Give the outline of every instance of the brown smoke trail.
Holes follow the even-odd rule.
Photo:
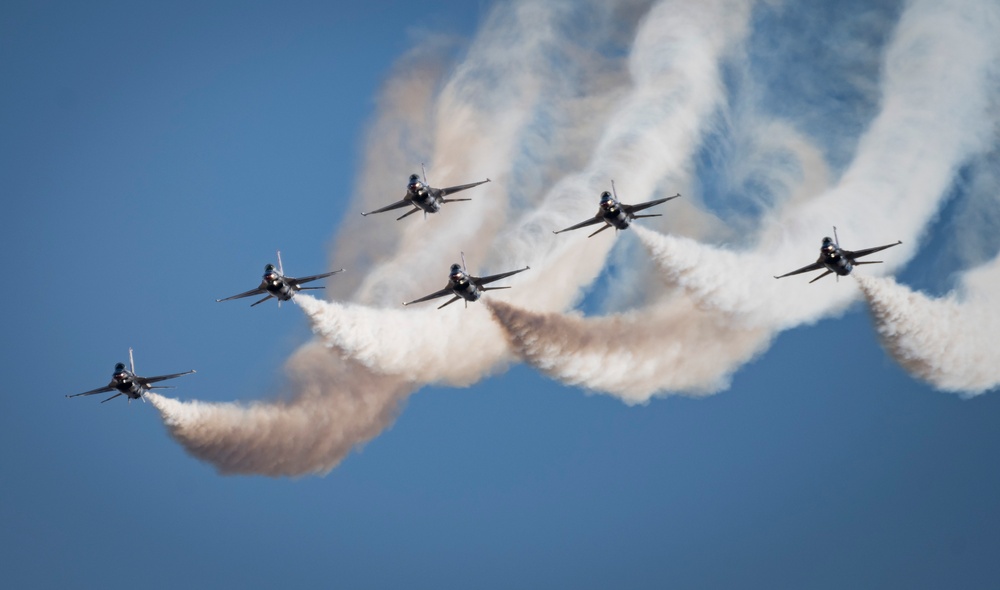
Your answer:
[[[655,394],[681,393],[700,397],[728,388],[732,373],[766,348],[772,338],[769,330],[739,327],[724,316],[699,310],[688,301],[683,300],[636,311],[596,318],[569,314],[532,312],[500,301],[490,301],[487,306],[505,331],[513,349],[538,370],[565,383],[612,394],[631,404],[647,402]]]
[[[221,474],[256,474],[276,477],[326,473],[335,467],[353,448],[376,436],[393,421],[413,386],[394,377],[377,376],[356,365],[343,361],[335,354],[317,343],[300,348],[286,364],[295,394],[287,399],[245,404],[235,403],[184,402],[151,393],[146,396],[159,411],[170,434],[192,456],[212,464]]]

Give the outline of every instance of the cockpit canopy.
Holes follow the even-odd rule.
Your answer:
[[[115,365],[114,372],[116,374],[124,373],[126,370],[126,365],[120,362]]]
[[[835,244],[833,239],[829,237],[823,237],[822,243],[821,250],[829,252],[833,252],[836,249]]]
[[[458,275],[463,274],[463,270],[461,265],[456,263],[451,266],[450,273],[452,275]]]
[[[604,208],[610,208],[614,205],[615,201],[610,192],[604,191],[601,195],[600,205]]]
[[[275,272],[276,268],[273,264],[267,264],[265,267],[265,273],[270,273]]]
[[[410,191],[415,192],[419,191],[423,186],[418,175],[413,174],[409,176],[408,188]]]

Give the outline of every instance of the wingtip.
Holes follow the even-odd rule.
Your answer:
[[[364,217],[368,215],[370,213],[366,212],[361,212],[360,214]]]

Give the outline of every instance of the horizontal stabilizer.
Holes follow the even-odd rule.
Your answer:
[[[809,281],[810,284],[828,275],[833,273],[833,271],[829,270],[826,271],[826,272]]]
[[[613,226],[610,225],[606,225],[589,235],[588,238],[592,237],[601,232]]]

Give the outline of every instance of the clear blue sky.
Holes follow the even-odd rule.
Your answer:
[[[152,406],[62,397],[102,385],[132,345],[140,375],[198,369],[177,383],[179,397],[217,401],[273,398],[285,358],[311,336],[301,309],[214,303],[214,299],[252,288],[278,247],[290,274],[319,273],[331,264],[327,252],[351,197],[363,133],[380,86],[395,61],[429,28],[472,39],[490,5],[483,3],[374,1],[348,7],[331,3],[203,2],[11,2],[0,6],[0,172],[7,282],[2,292],[5,385],[0,410],[0,586],[24,587],[696,588],[992,587],[1000,576],[1000,480],[997,394],[967,400],[935,391],[905,374],[881,351],[864,308],[782,334],[762,358],[738,371],[729,390],[702,400],[670,397],[635,407],[550,381],[524,365],[465,389],[425,388],[412,396],[394,425],[323,478],[221,477],[170,439]],[[899,280],[937,293],[947,289],[955,260],[937,253],[963,196],[959,194],[937,223],[921,264],[904,270]]]

